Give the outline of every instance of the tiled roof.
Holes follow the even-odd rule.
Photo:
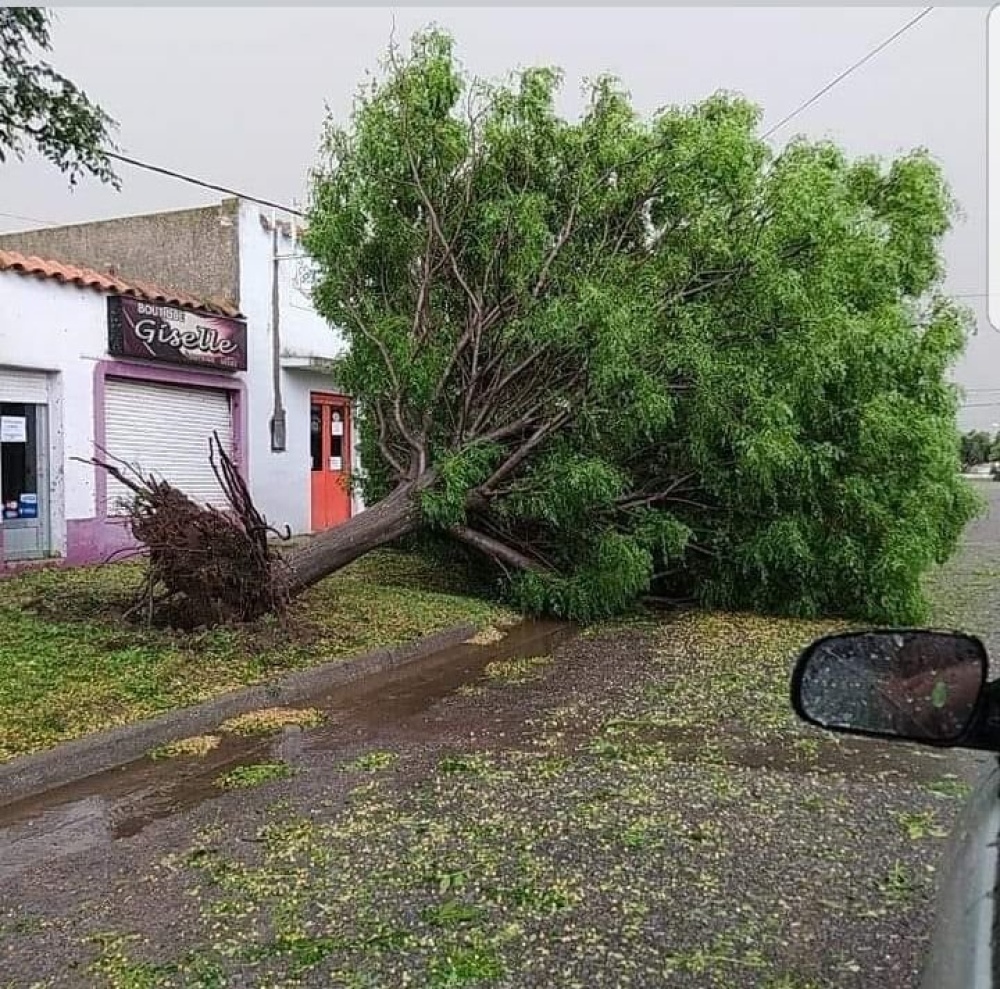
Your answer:
[[[200,299],[181,293],[162,289],[144,281],[122,279],[90,269],[32,256],[26,256],[14,251],[0,250],[0,271],[10,271],[42,278],[50,278],[62,283],[72,284],[102,292],[133,297],[156,303],[196,309],[208,313],[233,317],[240,317],[239,309],[229,304]]]

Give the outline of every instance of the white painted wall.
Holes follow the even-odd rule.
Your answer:
[[[256,503],[271,524],[280,529],[289,526],[295,534],[310,531],[310,464],[309,433],[310,391],[336,391],[329,375],[302,369],[283,369],[281,375],[282,398],[287,421],[286,450],[273,453],[270,443],[270,422],[273,410],[271,289],[272,285],[272,234],[261,221],[262,214],[270,222],[270,215],[254,204],[241,202],[239,217],[240,307],[248,324],[248,439],[250,487]],[[341,335],[316,313],[307,294],[306,269],[302,258],[291,257],[279,262],[279,328],[281,352],[285,358],[331,359],[343,352],[345,343]],[[278,255],[300,255],[305,253],[293,239],[278,234]],[[279,214],[278,221],[290,219]]]
[[[93,379],[95,364],[104,357],[106,348],[106,297],[90,290],[11,272],[1,272],[0,277],[0,366],[49,372],[49,455],[52,484],[51,495],[52,550],[62,555],[66,548],[66,520],[89,519],[96,514],[95,469],[70,458],[93,455]]]
[[[97,515],[94,468],[73,459],[94,454],[94,365],[107,357],[107,297],[102,293],[14,272],[0,272],[0,366],[49,372],[49,421],[53,550],[62,555],[66,549],[66,521],[90,519]],[[271,235],[260,223],[258,207],[243,203],[239,214],[241,309],[247,320],[248,344],[246,448],[250,486],[256,502],[273,525],[301,533],[310,529],[309,392],[337,390],[327,374],[300,369],[282,371],[283,400],[287,417],[287,449],[279,454],[271,452],[269,425],[272,409],[271,332]],[[313,310],[303,285],[301,260],[290,259],[280,264],[280,325],[283,354],[292,357],[330,359],[343,352],[344,339]],[[290,239],[279,237],[279,254],[303,253]]]

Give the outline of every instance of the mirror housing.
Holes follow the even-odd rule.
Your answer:
[[[890,629],[837,634],[814,641],[800,656],[792,678],[792,703],[797,715],[808,723],[832,731],[873,737],[902,739],[933,746],[956,746],[966,741],[981,718],[984,705],[988,659],[984,644],[976,637],[959,633],[909,629]]]

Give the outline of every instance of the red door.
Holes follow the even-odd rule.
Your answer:
[[[351,461],[350,410],[349,400],[341,396],[313,393],[311,397],[310,425],[311,479],[311,527],[314,532],[345,522],[351,515],[351,500],[349,486]]]

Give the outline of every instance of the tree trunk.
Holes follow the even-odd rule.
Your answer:
[[[545,573],[546,569],[543,565],[508,545],[484,533],[465,526],[455,526],[449,531],[459,540],[474,548],[505,568],[512,567],[516,570],[521,570]]]
[[[427,471],[417,479],[399,486],[388,496],[344,523],[316,535],[301,547],[285,554],[285,560],[290,570],[288,590],[290,594],[296,594],[372,550],[413,532],[420,526],[421,514],[416,500],[420,493],[432,484],[434,479],[433,471]]]

